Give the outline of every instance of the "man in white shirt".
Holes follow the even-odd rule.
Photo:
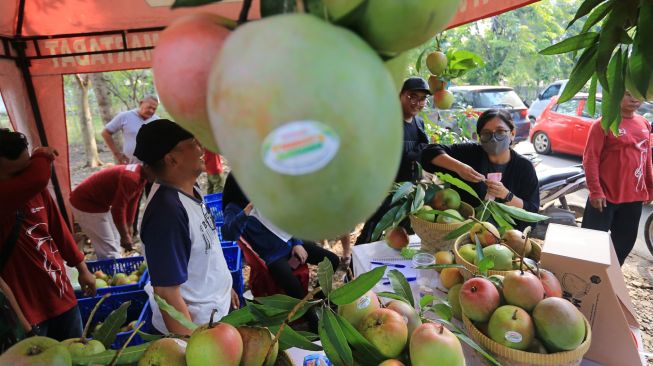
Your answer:
[[[147,95],[140,101],[139,108],[120,113],[113,118],[105,127],[102,132],[102,137],[118,162],[122,164],[133,164],[141,162],[134,156],[134,151],[136,143],[136,137],[138,132],[143,125],[159,118],[155,113],[159,103],[158,98],[154,95]],[[113,139],[112,135],[119,131],[123,131],[123,148],[122,152],[118,151]]]

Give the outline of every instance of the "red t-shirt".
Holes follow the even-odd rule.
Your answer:
[[[29,167],[19,175],[6,180],[0,180],[0,200],[3,204],[0,213],[0,250],[3,250],[12,228],[16,221],[16,209],[21,208],[25,215],[14,249],[1,275],[14,294],[20,307],[30,324],[37,324],[66,312],[76,305],[77,301],[71,284],[66,274],[64,260],[70,266],[77,266],[84,258],[83,253],[79,250],[58,209],[45,186],[50,173],[50,159],[43,155],[36,155],[32,159]],[[18,204],[16,197],[28,195],[31,189],[31,197]],[[34,182],[40,182],[40,188]]]
[[[118,165],[101,170],[88,177],[73,190],[70,196],[71,205],[81,211],[91,213],[99,213],[111,211],[114,221],[116,225],[133,224],[137,208],[138,202],[145,185],[145,179],[141,177],[141,165],[137,164]]]
[[[591,127],[583,156],[583,164],[591,199],[598,198],[603,198],[612,203],[643,202],[653,199],[653,169],[651,159],[650,126],[644,117],[636,115],[632,118],[624,118],[619,128],[619,136],[615,136],[610,132],[606,134],[601,127],[599,118]]]
[[[219,154],[217,154],[205,149],[204,157],[205,163],[205,167],[207,174],[212,175],[221,174],[223,170],[221,160]]]

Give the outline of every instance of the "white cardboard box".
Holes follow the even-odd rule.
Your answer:
[[[578,307],[590,322],[592,329],[592,344],[585,358],[607,366],[638,365],[645,362],[641,353],[643,349],[640,337],[638,342],[639,325],[634,315],[634,309],[627,291],[619,263],[612,245],[609,234],[605,232],[555,224],[549,224],[541,257],[541,266],[554,273],[561,283],[564,297]]]

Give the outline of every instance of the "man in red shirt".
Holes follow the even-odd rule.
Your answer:
[[[204,153],[205,167],[207,175],[207,194],[222,192],[224,188],[223,168],[220,155],[210,151],[204,148]]]
[[[98,259],[118,258],[122,256],[121,247],[128,251],[132,250],[133,240],[132,236],[133,225],[138,209],[138,203],[147,179],[145,171],[140,164],[131,164],[127,165],[117,165],[99,171],[88,177],[73,190],[70,196],[70,200],[76,220],[80,225],[85,234],[89,237],[94,248]]]
[[[0,270],[0,275],[11,289],[21,309],[32,328],[32,332],[60,340],[82,336],[81,318],[73,288],[66,274],[64,263],[77,268],[79,272],[79,282],[86,295],[95,295],[95,279],[86,266],[83,254],[78,248],[47,188],[50,177],[51,167],[56,151],[50,148],[37,148],[30,158],[27,148],[27,142],[23,134],[0,128],[0,214],[0,253],[8,258]],[[9,239],[17,222],[17,238],[12,246]]]
[[[582,227],[597,230],[610,231],[613,244],[621,266],[633,247],[636,240],[643,202],[650,202],[653,198],[653,169],[651,159],[650,126],[644,118],[634,113],[642,103],[626,91],[620,105],[622,119],[618,136],[603,131],[599,119],[591,126],[583,157],[583,165],[585,169],[587,183],[590,193],[584,212]]]

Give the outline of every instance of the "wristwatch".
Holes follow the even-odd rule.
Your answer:
[[[513,193],[509,191],[509,192],[506,196],[502,201],[504,202],[502,203],[506,203],[512,201],[513,197],[514,199],[514,195]]]

